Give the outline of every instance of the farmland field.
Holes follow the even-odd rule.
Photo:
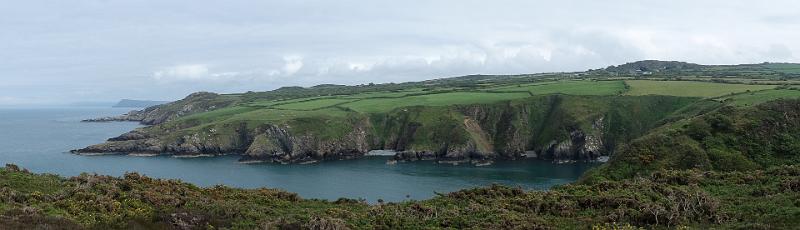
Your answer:
[[[422,94],[431,92],[429,91],[425,91],[421,88],[413,88],[415,89],[410,89],[399,91],[376,92],[363,93],[345,96],[345,98],[355,98],[359,99],[370,98],[396,98],[414,94]],[[441,88],[437,90],[442,90]]]
[[[623,92],[625,88],[623,82],[624,81],[600,81],[578,80],[569,80],[567,81],[547,82],[527,84],[489,88],[488,90],[500,92],[529,92],[536,95],[553,94],[588,95],[614,95]]]
[[[793,99],[800,98],[800,90],[777,89],[775,90],[767,90],[748,93],[739,94],[723,98],[723,100],[731,99],[733,104],[737,106],[750,106],[759,104],[765,102],[778,99]]]
[[[244,121],[256,123],[267,122],[283,122],[294,119],[307,118],[324,118],[343,117],[352,112],[363,113],[384,113],[398,108],[414,106],[442,106],[470,104],[483,104],[527,98],[538,95],[560,94],[577,95],[628,95],[632,96],[651,95],[662,95],[688,97],[713,98],[718,101],[727,100],[737,106],[749,106],[780,98],[800,98],[800,91],[787,89],[772,90],[779,85],[760,85],[734,84],[694,81],[619,80],[598,81],[594,80],[561,80],[519,84],[486,84],[476,89],[468,89],[453,87],[412,88],[403,90],[393,90],[358,93],[347,95],[313,96],[278,100],[255,100],[240,105],[185,117],[181,119],[187,122],[219,122]]]
[[[312,110],[332,106],[339,104],[349,102],[354,100],[352,99],[325,98],[321,99],[311,100],[294,103],[281,104],[274,107],[281,109],[300,110]]]
[[[734,93],[739,93],[748,91],[756,91],[775,88],[777,85],[757,85],[735,84],[714,83],[710,82],[680,81],[660,81],[638,80],[628,80],[624,82],[630,86],[630,90],[625,94],[634,96],[649,95],[661,95],[710,98],[728,95]]]
[[[244,104],[243,106],[223,109],[186,118],[209,120],[230,115],[236,115],[225,119],[257,121],[276,121],[304,117],[333,116],[343,116],[347,110],[364,113],[372,113],[387,112],[397,108],[412,106],[443,106],[461,104],[475,104],[488,103],[525,98],[537,95],[559,94],[580,95],[629,95],[633,96],[650,95],[663,95],[689,97],[717,98],[721,101],[730,97],[736,106],[745,106],[780,98],[794,98],[800,91],[789,90],[771,90],[778,85],[760,85],[732,84],[696,81],[615,80],[611,81],[577,80],[561,80],[522,84],[486,85],[478,89],[440,88],[417,88],[395,91],[382,91],[333,96],[319,96],[279,100],[260,100]]]
[[[415,96],[399,98],[389,98],[367,99],[344,104],[340,106],[349,108],[359,112],[385,112],[396,108],[410,106],[442,106],[458,104],[471,104],[490,103],[500,101],[517,99],[529,97],[530,94],[521,92],[501,93],[475,92],[453,92],[449,93],[444,93]]]
[[[767,63],[769,64],[764,64],[766,68],[774,70],[776,70],[787,73],[793,73],[795,74],[800,73],[800,65],[792,63]]]

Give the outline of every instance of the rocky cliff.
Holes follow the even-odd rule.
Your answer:
[[[400,161],[435,160],[442,162],[484,162],[496,159],[517,159],[529,157],[553,160],[589,160],[612,153],[619,145],[643,134],[673,112],[690,103],[691,99],[662,96],[628,97],[615,96],[595,97],[551,95],[499,103],[432,107],[421,106],[401,108],[388,113],[366,114],[351,112],[343,118],[312,117],[301,120],[284,122],[223,121],[211,125],[179,120],[135,130],[100,144],[73,151],[80,154],[109,153],[142,153],[187,155],[210,154],[240,154],[244,162],[304,163],[332,159],[347,159],[361,157],[371,150],[393,150],[397,152],[395,159]]]

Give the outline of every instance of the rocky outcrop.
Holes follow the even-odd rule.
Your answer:
[[[142,122],[144,119],[146,113],[145,110],[133,110],[123,115],[115,116],[104,117],[98,118],[94,118],[82,120],[82,122],[106,122],[123,121],[127,121]]]
[[[165,104],[153,106],[140,110],[134,110],[120,116],[116,116],[97,118],[83,120],[83,122],[101,122],[124,121],[134,121],[146,125],[154,125],[163,123],[180,117],[198,113],[205,112],[229,106],[237,102],[238,99],[231,97],[225,97],[216,93],[204,92],[198,92],[192,94],[181,100]]]
[[[592,135],[588,135],[582,131],[577,130],[571,132],[568,139],[558,142],[554,140],[549,143],[547,148],[542,151],[537,157],[541,158],[559,160],[589,160],[609,154],[602,148],[602,140],[598,137]]]
[[[249,146],[241,160],[243,162],[265,162],[288,163],[298,163],[315,162],[321,160],[344,159],[350,159],[360,157],[366,154],[369,150],[370,142],[365,124],[356,124],[353,130],[340,138],[329,140],[325,140],[313,135],[293,135],[288,127],[281,127],[269,125],[258,130],[253,141]]]
[[[73,153],[84,155],[118,154],[120,153],[141,154],[147,153],[158,154],[162,153],[167,149],[163,147],[162,142],[155,138],[129,139],[123,138],[124,135],[116,138],[113,138],[106,142],[101,144],[93,145],[80,149],[70,151]]]
[[[334,139],[325,139],[312,134],[292,133],[289,126],[263,125],[251,130],[244,123],[235,129],[236,135],[228,136],[214,136],[218,132],[214,127],[207,132],[200,132],[184,135],[168,141],[163,140],[146,132],[147,128],[141,128],[108,140],[104,143],[90,146],[72,151],[72,153],[84,155],[119,154],[165,154],[183,156],[237,154],[242,155],[241,161],[245,163],[267,162],[282,163],[308,163],[322,160],[343,159],[350,159],[364,156],[370,149],[370,138],[367,123],[361,122],[353,125],[353,130],[340,138]]]

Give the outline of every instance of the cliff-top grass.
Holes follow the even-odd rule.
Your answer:
[[[684,97],[717,98],[721,101],[728,98],[737,106],[748,106],[780,98],[800,98],[800,91],[792,90],[771,90],[779,85],[756,85],[690,81],[619,80],[611,81],[579,80],[562,80],[560,81],[547,81],[523,84],[488,84],[475,89],[449,87],[435,88],[411,88],[406,90],[370,92],[347,95],[330,95],[278,100],[262,100],[245,103],[240,106],[229,107],[186,117],[180,120],[194,120],[204,122],[228,120],[241,121],[282,121],[306,117],[343,117],[348,111],[362,113],[386,113],[398,108],[414,106],[443,106],[473,104],[487,104],[527,98],[537,95],[562,94],[573,95],[595,95],[599,96],[618,95],[640,96],[645,95],[663,95]]]
[[[771,90],[766,90],[751,92],[747,92],[726,97],[720,98],[720,100],[729,100],[733,105],[740,106],[751,106],[760,104],[769,101],[779,99],[783,99],[800,98],[800,90],[792,89],[775,89]]]
[[[581,95],[613,95],[622,93],[625,89],[624,81],[602,81],[580,80],[566,80],[564,81],[560,81],[546,82],[505,86],[490,88],[488,90],[499,92],[529,92],[535,95],[558,94]]]
[[[417,106],[443,106],[461,104],[473,104],[490,103],[530,97],[530,94],[520,92],[500,93],[478,92],[451,92],[449,93],[444,93],[423,95],[399,98],[388,98],[368,99],[342,104],[341,106],[360,112],[368,113],[373,112],[387,112],[400,107]]]
[[[631,88],[625,95],[641,96],[639,95],[663,95],[687,97],[697,97],[710,98],[751,91],[756,91],[775,88],[778,85],[758,85],[736,84],[715,83],[711,82],[687,81],[662,81],[640,80],[628,80],[624,82]]]
[[[328,98],[319,99],[287,104],[281,104],[274,107],[280,109],[297,110],[313,110],[323,108],[354,101],[356,99],[350,99]]]

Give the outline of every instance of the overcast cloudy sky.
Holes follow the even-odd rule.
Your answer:
[[[175,100],[195,91],[231,92],[268,90],[289,85],[309,86],[324,83],[352,84],[410,81],[469,74],[507,74],[582,70],[644,59],[678,60],[707,64],[726,64],[764,62],[800,62],[800,1],[673,0],[669,1],[570,0],[554,1],[506,1],[427,0],[381,1],[377,0],[263,1],[228,0],[224,1],[115,0],[6,1],[0,9],[0,106],[62,104],[78,101],[114,101],[122,98]]]

